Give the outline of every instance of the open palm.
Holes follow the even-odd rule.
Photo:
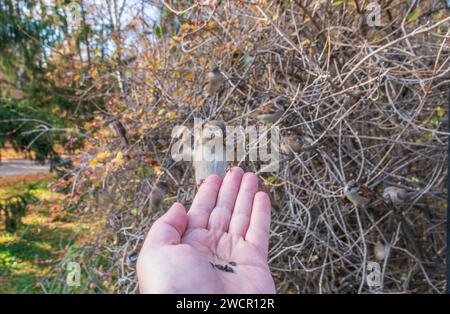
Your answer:
[[[140,253],[137,265],[137,271],[141,293],[275,293],[275,286],[267,262],[271,204],[268,195],[258,191],[258,177],[252,173],[246,173],[240,168],[236,167],[227,172],[223,182],[219,176],[209,176],[201,186],[188,213],[181,204],[175,203],[168,212],[155,222],[148,234]]]

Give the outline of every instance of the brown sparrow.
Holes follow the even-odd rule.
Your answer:
[[[406,200],[411,196],[411,193],[408,193],[405,189],[397,187],[391,186],[384,188],[383,197],[387,203],[398,204],[402,203]]]
[[[364,206],[366,205],[374,198],[375,194],[374,192],[370,190],[365,186],[356,184],[355,180],[350,180],[344,187],[343,191],[348,200],[352,202],[354,206]]]
[[[129,142],[127,136],[127,132],[125,128],[121,122],[118,118],[113,118],[115,119],[111,120],[109,124],[110,128],[116,136],[119,136],[122,146],[125,148],[129,146]]]
[[[199,185],[210,175],[215,174],[224,178],[227,166],[226,155],[226,150],[224,141],[225,137],[225,124],[221,121],[213,120],[205,123],[202,130],[196,130],[197,132],[202,131],[200,137],[194,136],[193,167],[194,167],[196,184]],[[215,142],[222,146],[222,152],[219,157],[215,153]],[[205,136],[204,131],[207,131],[211,134],[214,133],[214,137]]]
[[[104,207],[109,208],[114,202],[115,197],[113,192],[103,189],[99,189],[95,196],[96,202],[102,207]]]
[[[258,120],[266,124],[272,124],[278,121],[282,116],[285,111],[283,107],[280,106],[275,104],[271,104],[260,108],[255,111],[257,120]]]
[[[151,210],[158,210],[162,203],[162,201],[164,197],[167,192],[168,188],[169,187],[167,183],[163,181],[159,181],[153,185],[151,191],[149,195],[149,206]]]
[[[221,88],[226,80],[224,76],[220,71],[218,67],[217,67],[212,70],[212,71],[208,72],[207,77],[207,81],[204,87],[204,94],[205,96],[209,96],[214,94],[218,92]]]
[[[302,142],[297,135],[295,135],[292,131],[288,131],[286,135],[282,138],[281,142],[280,147],[281,152],[287,155],[289,155],[293,153],[300,153],[303,149],[308,148],[308,145],[304,146]]]

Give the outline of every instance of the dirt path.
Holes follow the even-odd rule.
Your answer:
[[[49,164],[47,163],[44,165],[36,164],[34,161],[25,159],[13,159],[9,160],[2,160],[0,163],[0,176],[12,176],[29,174],[48,173],[50,168]]]

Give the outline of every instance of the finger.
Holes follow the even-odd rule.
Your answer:
[[[221,177],[216,175],[212,175],[207,177],[200,187],[196,195],[189,211],[187,215],[189,219],[188,225],[188,229],[197,228],[206,228],[208,223],[211,212],[216,204],[217,196],[222,183]]]
[[[208,229],[213,230],[221,230],[225,232],[227,231],[231,216],[233,210],[240,186],[240,185],[244,172],[240,167],[234,167],[228,171],[221,186],[215,208],[211,214],[208,225]]]
[[[270,228],[271,216],[271,202],[269,197],[266,193],[262,192],[258,192],[255,196],[253,203],[253,205],[249,227],[245,236],[245,240],[251,243],[256,246],[267,259],[268,249]]]
[[[239,235],[244,237],[249,225],[253,202],[255,195],[258,190],[258,177],[253,173],[249,172],[244,174],[234,208],[231,219],[229,228],[229,232]]]
[[[174,203],[170,209],[161,217],[157,220],[155,222],[148,233],[148,234],[144,243],[144,249],[150,245],[160,244],[179,244],[184,233],[187,227],[188,219],[186,212],[182,204],[178,203]]]

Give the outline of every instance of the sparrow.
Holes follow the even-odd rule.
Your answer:
[[[128,254],[126,261],[126,264],[131,267],[134,266],[137,261],[138,257],[139,254],[136,252],[130,252],[132,253]]]
[[[109,124],[110,128],[116,136],[119,136],[122,146],[125,148],[129,146],[129,141],[127,137],[127,132],[125,128],[121,122],[118,118],[115,118],[111,120],[110,119]]]
[[[218,92],[221,88],[226,80],[224,76],[220,71],[218,67],[217,67],[208,73],[206,77],[207,81],[205,85],[203,90],[205,96],[209,96],[214,94]]]
[[[212,120],[204,124],[203,129],[202,136],[195,136],[194,139],[193,164],[195,175],[195,180],[198,187],[209,175],[215,174],[224,178],[227,166],[226,155],[226,150],[224,142],[225,134],[225,125],[222,121]],[[222,147],[222,153],[219,157],[215,153],[215,143],[219,143]],[[203,135],[204,130],[209,130],[209,132],[214,132],[214,139]]]
[[[296,134],[289,130],[285,136],[284,135],[281,142],[280,147],[281,152],[287,155],[289,155],[293,153],[299,153],[303,151],[309,150],[313,148],[313,146],[305,144],[303,142]]]
[[[409,198],[410,198],[413,193],[408,193],[405,189],[397,187],[391,186],[385,188],[383,193],[383,197],[387,203],[396,204],[400,204],[402,203]]]
[[[368,204],[374,197],[375,195],[376,194],[365,186],[356,184],[355,180],[350,180],[344,187],[343,191],[348,200],[352,202],[354,206],[364,206]]]
[[[390,250],[389,247],[390,246],[384,245],[379,241],[378,240],[376,244],[374,247],[374,254],[376,259],[380,261],[384,260],[388,255]]]
[[[275,104],[271,104],[260,108],[255,111],[256,116],[257,120],[262,122],[263,123],[268,124],[272,124],[278,121],[281,117],[285,111],[283,107],[280,106]]]
[[[149,206],[151,210],[158,210],[162,203],[162,201],[169,187],[167,183],[164,181],[157,181],[152,187],[151,191],[149,195]]]
[[[102,207],[109,208],[113,203],[114,205],[115,197],[115,193],[111,191],[104,189],[100,189],[96,191],[95,196],[95,200],[98,205]]]

